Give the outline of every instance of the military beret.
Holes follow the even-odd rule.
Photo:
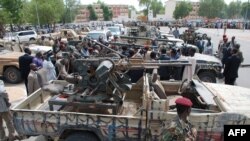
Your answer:
[[[176,104],[185,106],[190,107],[194,104],[189,100],[191,99],[185,98],[178,98],[175,102]]]

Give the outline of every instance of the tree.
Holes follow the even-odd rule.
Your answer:
[[[79,8],[80,2],[80,0],[65,0],[65,8],[64,13],[61,20],[63,23],[71,23],[74,19],[74,18],[77,14],[78,11],[80,7]]]
[[[228,14],[227,9],[228,11],[228,6],[225,2],[224,5],[221,9],[221,11],[218,15],[218,17],[224,19],[228,18]]]
[[[141,6],[145,6],[146,8],[144,11],[144,15],[147,16],[148,16],[148,12],[152,2],[152,0],[138,0],[139,2],[140,7]]]
[[[45,25],[45,24],[49,25],[54,24],[60,21],[60,20],[63,15],[64,9],[64,1],[62,0],[49,0],[51,1],[43,0],[32,0],[29,5],[29,16],[30,22],[35,24],[36,22],[38,25],[37,15],[38,13],[38,17],[41,25]],[[36,9],[37,6],[37,11]]]
[[[241,10],[241,2],[233,2],[235,1],[231,2],[228,6],[227,11],[228,18],[235,18],[239,17]]]
[[[241,14],[245,19],[250,19],[250,3],[248,2],[244,2],[242,5],[242,9]]]
[[[5,23],[6,25],[9,21],[9,18],[6,16],[7,14],[4,10],[0,9],[0,38],[4,38],[3,37],[5,33]]]
[[[30,1],[28,0],[23,0],[23,7],[20,11],[20,22],[23,23],[29,23],[30,22],[30,18],[32,13],[30,13]]]
[[[160,1],[156,0],[153,0],[151,4],[150,9],[154,10],[153,11],[153,16],[156,17],[157,13],[158,15],[163,8],[164,11],[164,7],[161,1],[159,0]]]
[[[20,12],[23,6],[22,0],[1,0],[0,3],[1,6],[4,12],[5,10],[8,17],[9,17],[11,21],[10,20],[11,24],[11,30],[13,30],[12,24],[18,24],[19,26],[21,17],[20,14],[22,12]]]
[[[183,18],[189,15],[189,12],[192,11],[192,5],[190,3],[183,1],[181,2],[176,6],[173,14],[174,14],[175,19]]]
[[[201,16],[209,18],[214,18],[219,17],[221,16],[223,11],[222,12],[222,8],[226,5],[225,4],[224,0],[200,0],[199,14],[199,16]]]
[[[90,15],[89,16],[89,20],[94,20],[94,21],[98,19],[98,18],[94,10],[92,5],[88,5],[88,7],[87,7],[89,11]]]
[[[103,11],[103,13],[104,21],[108,21],[112,20],[113,15],[112,11],[110,11],[108,6],[103,3],[102,2],[101,7]]]

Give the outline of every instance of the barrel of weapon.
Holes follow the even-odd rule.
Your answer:
[[[155,38],[157,39],[146,37],[141,37],[127,36],[120,36],[121,39],[131,39],[135,40],[133,39],[146,40],[154,40],[164,42],[176,42],[178,41],[174,41],[166,39],[161,39]]]
[[[123,43],[115,42],[117,43],[109,43],[110,45],[119,46],[127,46],[129,48],[146,48],[144,47],[153,48],[159,48],[156,46],[142,45],[135,44],[131,44]]]
[[[109,48],[109,47],[94,40],[88,37],[84,37],[87,39],[95,43],[96,44],[97,44],[115,53],[120,55],[121,56],[125,58],[126,58],[128,57],[124,55],[117,51],[112,49],[113,48]]]

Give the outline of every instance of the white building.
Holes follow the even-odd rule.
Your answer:
[[[165,2],[165,16],[166,20],[174,20],[173,14],[177,3],[176,0],[169,0]]]

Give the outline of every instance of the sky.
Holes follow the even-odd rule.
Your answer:
[[[137,10],[140,10],[144,8],[142,7],[140,7],[139,4],[138,0],[100,0],[108,4],[123,4],[130,5],[134,5]],[[81,4],[92,4],[93,2],[97,2],[97,0],[80,0],[81,2]],[[236,0],[224,0],[227,4],[233,1],[238,1]],[[161,0],[164,5],[166,3],[164,2],[168,0]],[[240,0],[239,1],[245,2],[248,0]],[[192,1],[200,1],[198,0],[189,0]]]

